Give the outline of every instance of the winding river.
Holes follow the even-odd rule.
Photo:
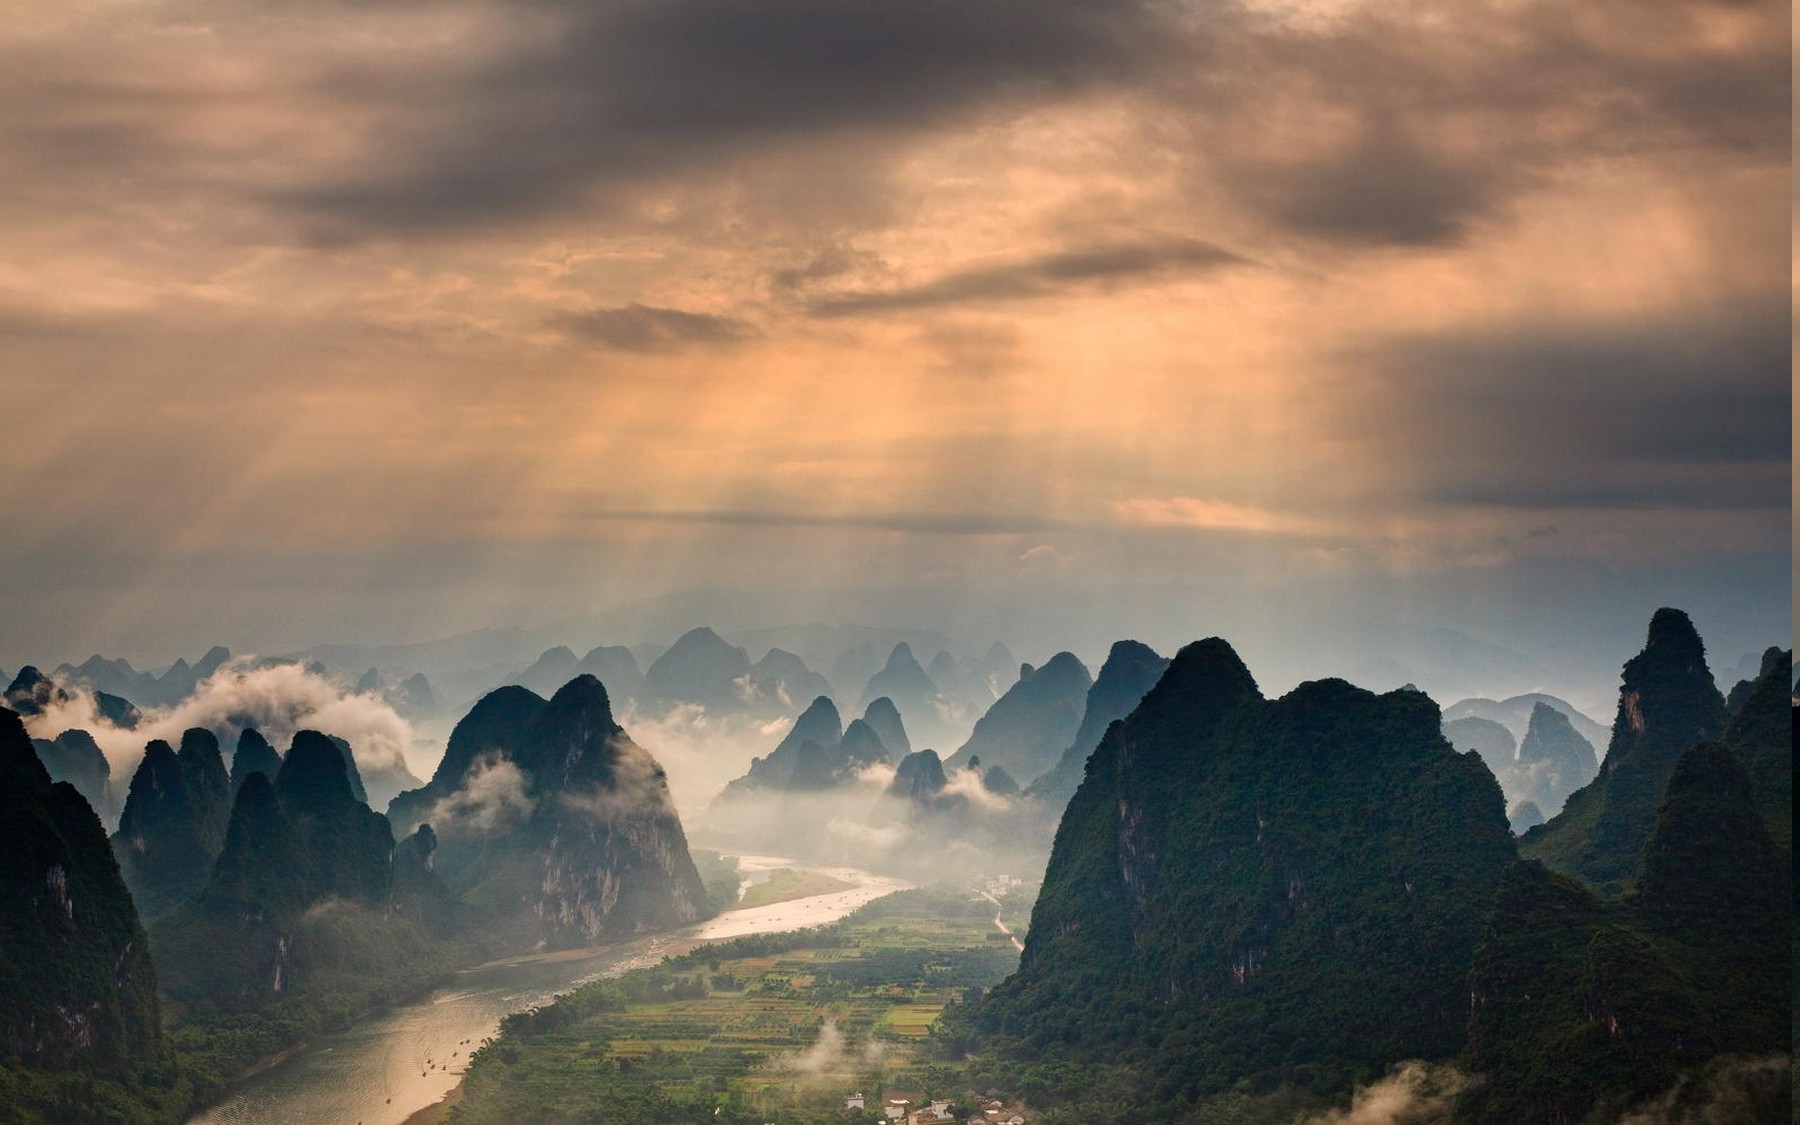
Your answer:
[[[238,1083],[224,1102],[190,1121],[195,1125],[398,1125],[414,1112],[440,1101],[458,1082],[470,1051],[495,1032],[504,1015],[538,1005],[585,982],[656,963],[667,953],[700,942],[815,925],[838,919],[866,902],[912,884],[847,868],[810,868],[854,884],[853,889],[725,913],[709,921],[620,944],[532,959],[500,962],[459,972],[452,981],[414,1002],[387,1011],[345,1031],[322,1037],[300,1052]],[[742,856],[740,864],[750,884],[765,880],[774,868],[797,866],[792,860],[768,856]]]

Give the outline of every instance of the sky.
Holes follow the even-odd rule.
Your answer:
[[[669,628],[690,607],[738,628],[817,619],[920,626],[1048,644],[1235,632],[1269,648],[1376,621],[1448,626],[1541,652],[1627,646],[1658,604],[1684,605],[1728,654],[1792,637],[1790,18],[1786,5],[1750,0],[1218,0],[0,0],[0,394],[11,407],[1,448],[0,663],[122,654],[152,665],[220,643],[264,653],[330,641],[403,641],[650,605]]]

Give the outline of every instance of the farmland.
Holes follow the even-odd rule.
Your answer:
[[[499,1037],[478,1051],[462,1087],[462,1100],[447,1114],[450,1125],[627,1120],[753,1122],[812,1125],[873,1120],[883,1090],[955,1097],[955,1071],[934,1057],[931,1024],[947,1005],[960,1003],[1000,980],[1016,966],[1018,956],[1007,941],[992,941],[994,904],[963,889],[927,888],[887,896],[829,927],[731,940],[610,980],[594,982],[545,1007],[508,1018]],[[844,1097],[859,1091],[870,1095],[865,1111],[845,1110]]]

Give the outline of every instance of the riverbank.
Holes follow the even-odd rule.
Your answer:
[[[906,882],[849,869],[822,869],[852,889],[753,908],[731,910],[703,923],[607,946],[526,955],[486,962],[454,972],[446,983],[410,1004],[398,1005],[352,1027],[314,1038],[300,1053],[232,1087],[224,1098],[192,1122],[196,1125],[336,1125],[359,1121],[366,1125],[403,1125],[413,1114],[442,1105],[457,1086],[469,1055],[497,1031],[501,1020],[512,1013],[543,1005],[586,982],[654,965],[710,942],[744,935],[806,928],[837,920],[864,903],[910,885]],[[791,858],[749,856],[744,866],[758,872],[797,866]]]
[[[414,1113],[405,1119],[402,1125],[442,1125],[451,1108],[463,1101],[464,1089],[460,1081],[443,1099]]]

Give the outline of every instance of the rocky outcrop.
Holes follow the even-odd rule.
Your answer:
[[[1214,638],[1185,647],[1131,715],[1105,733],[1059,826],[1018,973],[983,999],[970,1020],[1004,1057],[1030,1060],[1050,1050],[1073,1064],[1129,1068],[1159,1102],[1177,1102],[1230,1089],[1295,1085],[1335,1094],[1403,1059],[1444,1057],[1460,1047],[1468,1009],[1466,971],[1499,877],[1514,855],[1499,788],[1477,757],[1455,753],[1442,739],[1436,704],[1414,690],[1377,696],[1337,680],[1303,684],[1281,700],[1265,700],[1229,644]]]
[[[1727,711],[1706,662],[1704,645],[1686,614],[1665,607],[1654,614],[1644,650],[1624,665],[1618,708],[1607,753],[1594,780],[1568,797],[1562,812],[1521,840],[1520,853],[1614,893],[1624,890],[1635,869],[1656,820],[1657,808],[1678,758],[1688,748],[1722,734]]]
[[[142,917],[150,921],[169,911],[205,886],[224,840],[231,802],[230,785],[214,735],[197,727],[184,733],[179,753],[164,740],[151,741],[131,781],[117,833],[112,838],[113,850]]]
[[[148,1074],[166,1065],[155,979],[145,935],[98,818],[74,785],[50,780],[16,712],[0,708],[0,1061],[64,1074],[110,1077],[131,1084],[153,1080]],[[10,1112],[25,1114],[26,1106],[10,1105]]]
[[[498,930],[517,942],[580,945],[700,918],[705,897],[660,765],[615,723],[606,690],[594,676],[582,675],[566,684],[548,701],[515,686],[485,696],[453,732],[447,754],[430,784],[395,801],[396,816],[405,831],[429,821],[437,841],[434,864],[438,876]]]

